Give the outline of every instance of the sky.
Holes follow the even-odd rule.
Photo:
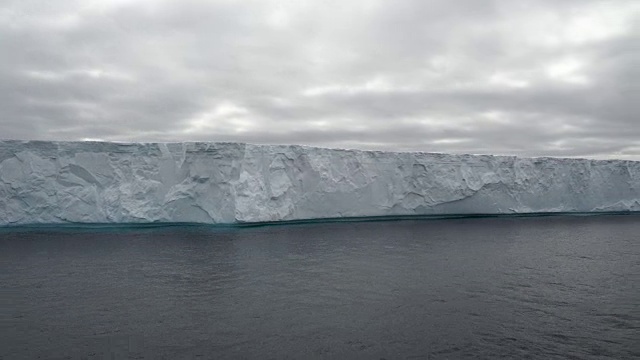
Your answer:
[[[92,0],[62,1],[0,0],[0,139],[139,141],[232,141],[262,144],[290,144],[375,150],[595,158],[640,159],[640,0],[338,0],[224,0],[210,1]]]

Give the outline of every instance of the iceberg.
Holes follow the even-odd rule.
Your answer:
[[[475,155],[459,155],[326,149],[301,146],[257,145],[238,143],[129,143],[24,141],[0,141],[0,225],[74,223],[132,223],[165,222],[217,223],[226,224],[348,217],[467,214],[507,214],[516,213],[640,211],[640,162],[615,160],[598,160]]]

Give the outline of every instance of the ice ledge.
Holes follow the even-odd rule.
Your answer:
[[[236,143],[122,143],[86,142],[0,141],[0,224],[109,223],[185,222],[194,223],[247,223],[347,217],[466,214],[490,214],[568,212],[640,211],[640,162],[628,161],[458,155],[337,150],[296,146],[255,145]]]

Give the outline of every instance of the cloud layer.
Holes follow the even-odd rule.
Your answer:
[[[34,1],[0,1],[0,138],[63,140],[99,139],[117,141],[239,141],[255,143],[290,143],[334,147],[410,151],[506,154],[510,155],[640,159],[640,3],[636,1],[543,0],[517,1],[479,0],[245,1],[178,1],[122,0]]]

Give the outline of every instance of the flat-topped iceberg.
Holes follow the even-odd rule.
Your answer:
[[[0,225],[47,223],[125,223],[158,222],[232,223],[344,217],[405,215],[488,214],[548,212],[640,211],[640,162],[629,161],[458,155],[340,150],[295,146],[254,145],[238,143],[122,143],[86,142],[0,141]]]

